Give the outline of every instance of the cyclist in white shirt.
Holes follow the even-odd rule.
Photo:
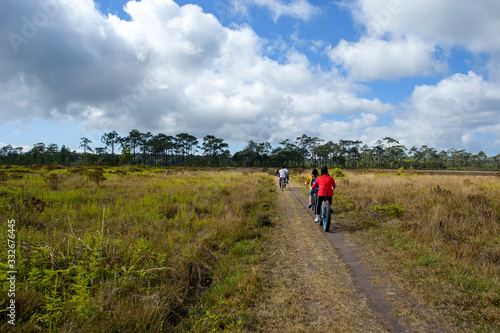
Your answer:
[[[278,171],[280,179],[283,178],[287,179],[288,177],[288,171],[284,166]]]
[[[280,188],[283,190],[288,182],[289,176],[288,170],[283,166],[278,172],[280,178],[279,180]],[[283,180],[283,185],[281,181],[281,180]]]

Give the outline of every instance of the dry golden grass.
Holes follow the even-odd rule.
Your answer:
[[[500,178],[493,176],[437,175],[352,173],[348,177],[336,179],[337,189],[334,198],[334,209],[344,231],[353,233],[378,264],[384,267],[400,281],[410,287],[415,295],[435,310],[450,316],[456,325],[466,330],[500,330]]]
[[[426,176],[393,176],[369,174],[362,175],[352,174],[347,178],[338,180],[339,195],[355,198],[355,210],[366,211],[375,206],[382,206],[399,205],[403,208],[402,213],[404,217],[393,221],[396,226],[421,244],[425,244],[449,255],[451,259],[458,260],[477,267],[485,271],[491,271],[491,266],[497,266],[500,261],[500,249],[499,245],[500,227],[499,221],[500,211],[500,178],[491,176],[481,177],[453,176],[449,175],[443,176],[436,175]]]

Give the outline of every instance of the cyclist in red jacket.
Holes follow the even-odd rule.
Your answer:
[[[332,197],[334,193],[334,189],[336,188],[335,180],[328,174],[328,170],[326,166],[322,166],[321,169],[321,176],[317,178],[313,185],[311,187],[313,190],[317,185],[319,189],[318,194],[318,198],[315,211],[317,218],[313,221],[318,223],[319,219],[319,214],[321,205],[324,200],[328,200],[331,206],[332,202]]]

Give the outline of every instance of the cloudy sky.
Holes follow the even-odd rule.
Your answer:
[[[336,142],[340,139],[360,140],[369,145],[389,135],[408,147],[427,145],[439,150],[452,148],[465,149],[474,154],[482,150],[492,157],[500,152],[500,1],[412,0],[141,0],[2,0],[0,6],[0,143],[30,147],[39,142],[54,143],[77,149],[82,136],[90,138],[93,147],[101,147],[100,136],[114,129],[124,136],[133,129],[174,135],[185,131],[201,139],[208,134],[224,138],[233,152],[242,148],[248,140],[267,141],[275,147],[281,141],[305,134]]]

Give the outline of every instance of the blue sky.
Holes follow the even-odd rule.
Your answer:
[[[439,150],[464,149],[474,154],[482,150],[491,157],[500,153],[500,40],[496,37],[500,27],[500,3],[495,0],[468,2],[421,0],[336,0],[231,0],[197,1],[150,0],[134,1],[52,0],[8,1],[0,4],[0,83],[0,145],[22,146],[29,150],[37,142],[54,143],[78,149],[81,136],[90,138],[93,147],[101,147],[101,134],[114,130],[125,136],[132,129],[175,135],[184,131],[201,138],[209,134],[224,138],[233,152],[243,148],[248,140],[267,141],[275,147],[281,141],[306,134],[327,140],[352,139],[371,145],[388,135],[407,147],[427,145]]]

